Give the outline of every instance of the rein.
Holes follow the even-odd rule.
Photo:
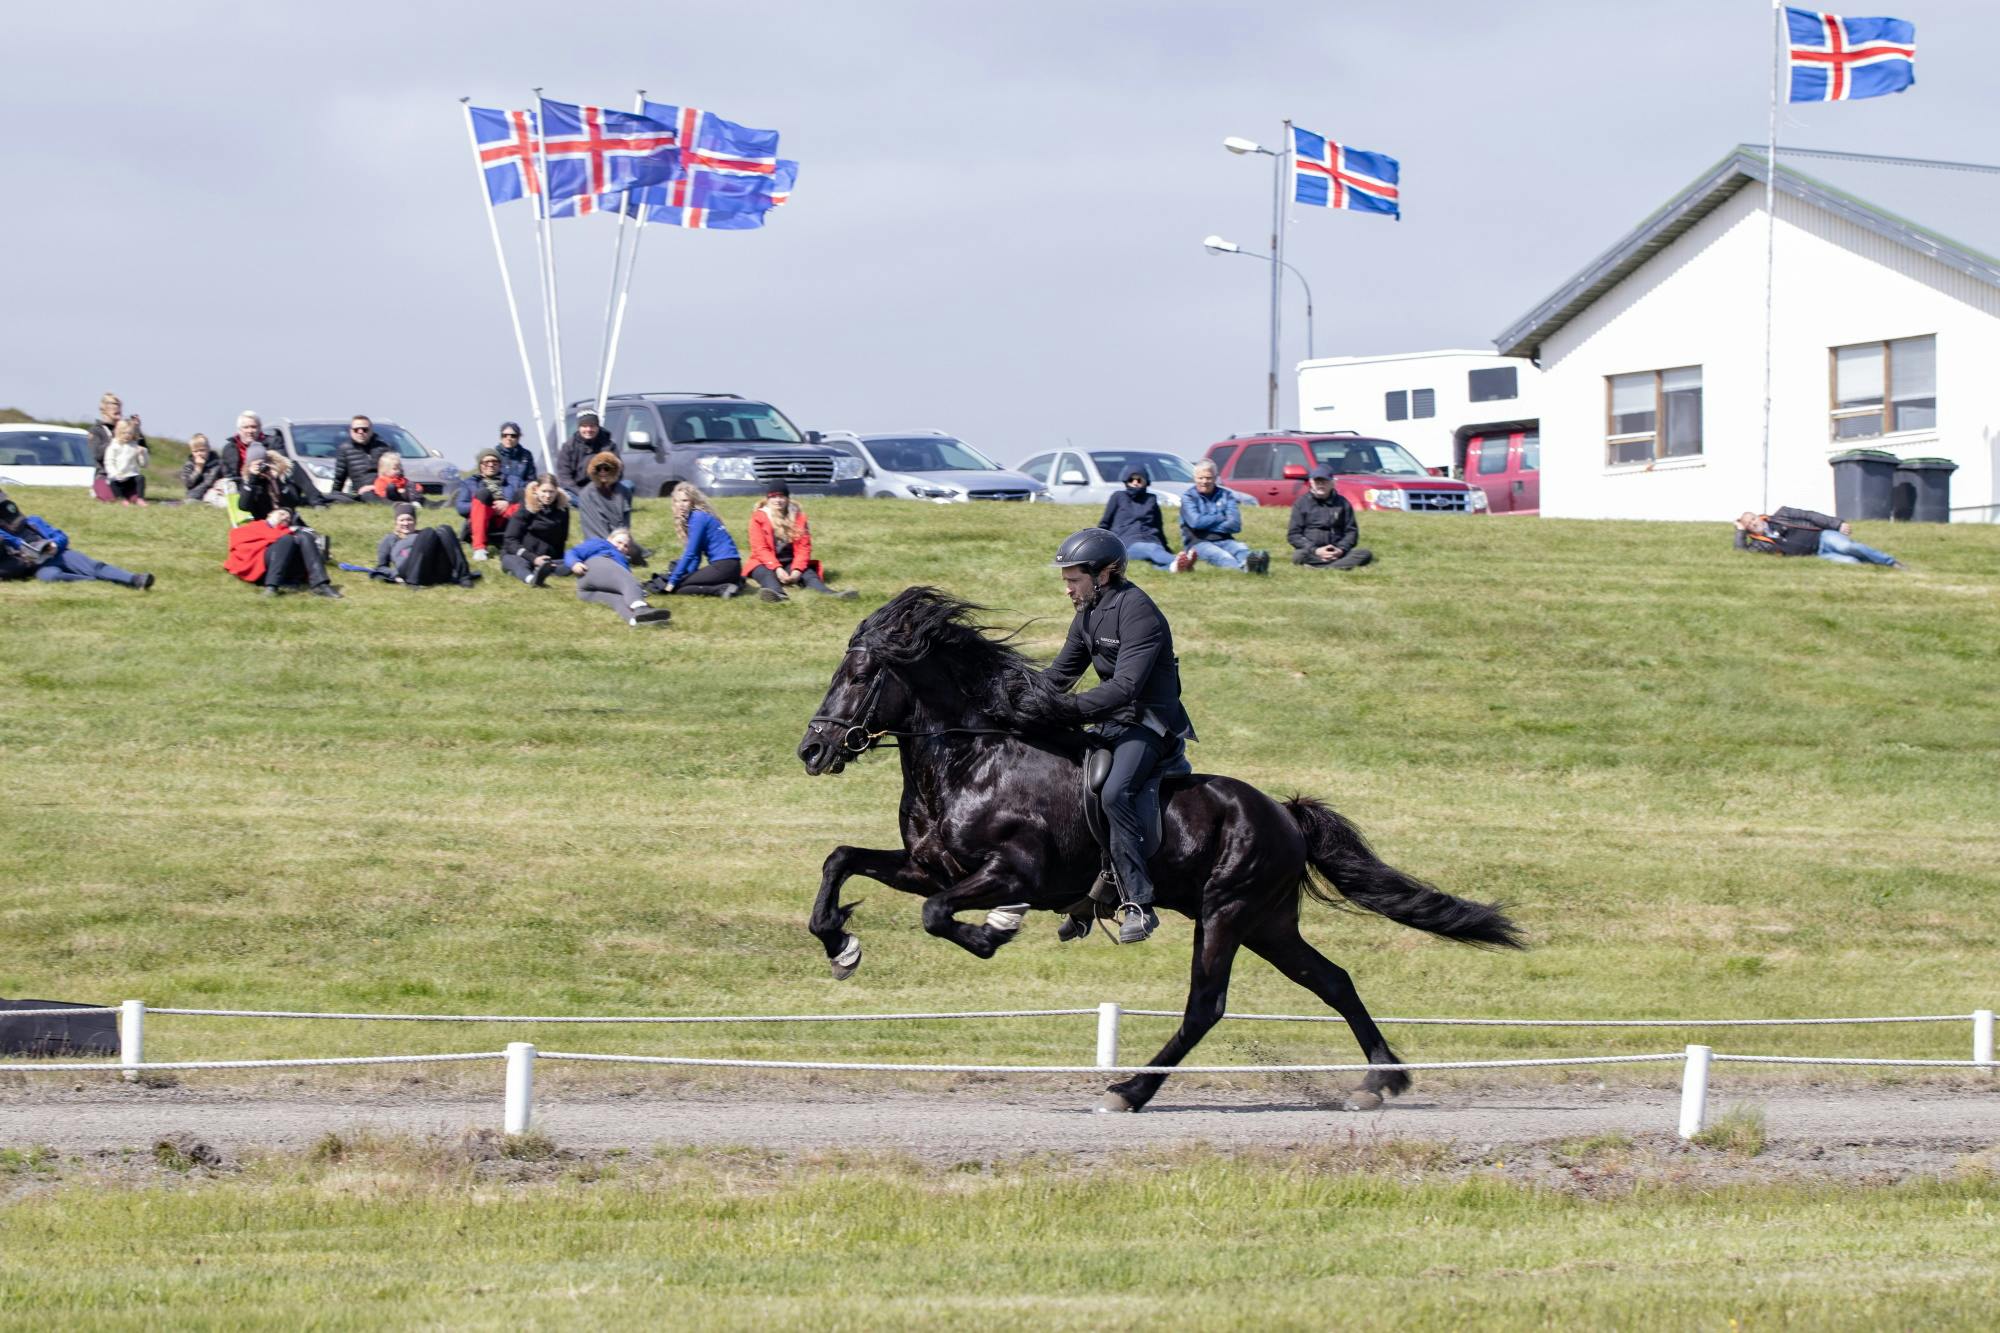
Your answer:
[[[840,730],[840,747],[856,758],[881,745],[886,737],[892,742],[889,748],[903,748],[901,742],[908,739],[934,738],[949,735],[1020,735],[1018,731],[1008,728],[948,727],[922,731],[873,727],[874,715],[883,684],[891,673],[886,668],[875,672],[860,707],[858,721],[824,714],[814,714],[808,725],[823,723]],[[867,656],[867,648],[849,647],[846,654]]]

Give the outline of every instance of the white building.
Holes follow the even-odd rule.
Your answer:
[[[1390,439],[1410,450],[1425,466],[1457,469],[1465,439],[1485,428],[1531,426],[1538,416],[1538,369],[1525,358],[1499,356],[1489,351],[1446,349],[1405,354],[1322,358],[1300,362],[1296,368],[1302,430],[1311,431],[1351,430],[1363,435]]]
[[[1896,202],[1895,213],[1786,165],[1777,172],[1770,481],[1765,497],[1762,457],[1766,239],[1763,154],[1739,148],[1495,340],[1501,354],[1533,358],[1541,367],[1542,513],[1550,516],[1714,520],[1783,503],[1832,510],[1831,456],[1857,446],[1953,460],[1954,521],[1990,520],[2000,499],[2000,261],[1899,216],[1907,212],[1942,222],[1956,213],[1976,235],[1995,229],[2000,210],[1983,177],[1908,167],[1877,167],[1868,194]],[[1857,171],[1830,168],[1847,185]]]

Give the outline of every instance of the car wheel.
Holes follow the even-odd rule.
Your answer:
[[[670,498],[675,487],[681,483],[681,478],[670,478],[662,483],[657,496],[664,499]]]
[[[892,499],[896,498],[892,492],[888,491],[879,491],[874,494],[872,498],[879,499]]]

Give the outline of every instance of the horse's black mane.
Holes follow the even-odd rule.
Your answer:
[[[977,619],[989,609],[953,596],[935,587],[919,585],[905,589],[860,623],[852,642],[893,667],[911,667],[931,657],[944,657],[954,673],[992,680],[1034,667],[1027,657],[1011,645],[1012,632],[996,639],[993,628]]]

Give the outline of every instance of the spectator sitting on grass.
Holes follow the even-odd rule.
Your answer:
[[[570,522],[568,499],[551,474],[543,474],[527,487],[520,506],[508,520],[502,541],[502,567],[507,573],[539,588],[550,575],[564,570],[560,557],[569,538]]]
[[[423,486],[404,476],[401,457],[393,451],[385,451],[377,461],[377,473],[369,489],[375,499],[389,503],[416,503],[423,494]]]
[[[631,527],[634,487],[622,479],[622,462],[618,454],[607,450],[592,456],[587,465],[587,482],[576,495],[576,509],[581,532],[585,538],[605,538],[615,529]]]
[[[260,417],[256,412],[246,410],[238,414],[235,432],[220,452],[225,474],[230,479],[241,478],[248,450],[254,445],[268,450],[275,441],[262,430]]]
[[[559,484],[569,493],[573,501],[579,499],[583,490],[589,483],[589,468],[598,454],[605,452],[618,453],[618,443],[603,432],[598,415],[594,412],[585,411],[578,416],[575,432],[556,452],[555,474]]]
[[[189,502],[207,502],[221,506],[230,492],[223,463],[220,457],[214,453],[206,434],[196,433],[189,439],[189,455],[179,474]]]
[[[740,590],[742,564],[738,549],[704,494],[690,482],[680,482],[672,491],[672,505],[677,533],[683,544],[682,553],[661,580],[664,593],[733,598]]]
[[[504,476],[521,491],[536,479],[540,472],[533,452],[522,445],[522,429],[517,422],[505,422],[500,426],[497,452],[502,460]]]
[[[135,419],[127,417],[118,421],[114,427],[111,441],[105,449],[103,463],[106,479],[114,499],[126,505],[146,506],[147,502],[144,497],[144,472],[149,460],[149,451],[141,436]]]
[[[751,514],[748,538],[750,554],[745,570],[759,585],[759,597],[767,601],[787,601],[787,588],[800,587],[849,600],[858,596],[853,590],[836,591],[825,583],[822,563],[812,557],[813,546],[808,523],[801,507],[791,499],[789,487],[781,482],[769,486],[765,499]]]
[[[405,501],[395,506],[393,530],[378,543],[376,564],[378,571],[386,571],[388,579],[412,587],[435,586],[450,583],[469,588],[475,583],[457,533],[446,525],[420,529],[417,525],[418,507]]]
[[[0,580],[36,579],[47,582],[110,581],[146,591],[156,582],[151,573],[134,573],[100,562],[69,547],[67,535],[40,517],[23,513],[16,502],[0,491]]]
[[[363,415],[351,417],[347,438],[336,447],[334,473],[330,488],[335,493],[342,493],[351,485],[355,494],[362,500],[375,500],[374,484],[379,474],[381,459],[396,452],[394,447],[374,434],[371,419]]]
[[[283,508],[272,509],[262,520],[245,523],[231,529],[224,569],[244,582],[260,585],[264,597],[275,597],[284,591],[303,588],[318,596],[338,599],[343,595],[329,580],[318,534],[292,527],[293,513]]]
[[[489,539],[495,527],[510,518],[518,505],[525,483],[517,483],[505,475],[502,457],[498,450],[489,448],[481,451],[476,459],[474,472],[462,480],[457,499],[458,512],[468,519],[467,535],[472,543],[472,560],[483,561],[488,559]]]
[[[1735,521],[1734,545],[1738,549],[1783,556],[1814,555],[1835,563],[1867,563],[1901,569],[1902,563],[1894,557],[1852,539],[1850,525],[1831,515],[1790,507],[1781,507],[1769,516],[1746,511]]]
[[[105,466],[105,456],[113,440],[115,428],[123,418],[122,402],[118,394],[107,392],[100,397],[99,417],[88,429],[94,460],[93,492],[98,500],[109,502],[117,498],[110,486]],[[143,448],[147,443],[141,431],[136,442]],[[136,429],[140,425],[138,416],[129,417]],[[137,494],[144,496],[143,477]]]
[[[1293,563],[1310,567],[1347,570],[1367,565],[1374,559],[1371,551],[1357,546],[1358,527],[1351,504],[1337,492],[1334,469],[1325,463],[1315,466],[1309,476],[1308,489],[1294,501],[1287,532]]]
[[[1220,567],[1260,574],[1268,573],[1269,552],[1252,550],[1236,536],[1241,530],[1240,502],[1234,492],[1219,486],[1217,467],[1212,461],[1204,459],[1193,467],[1194,484],[1182,493],[1179,515],[1183,547],[1176,566],[1183,571],[1191,568],[1197,559]]]
[[[650,606],[645,592],[631,573],[631,560],[637,548],[628,529],[613,530],[607,538],[589,538],[563,555],[563,562],[578,579],[577,598],[607,606],[633,626],[645,623],[663,623],[671,617],[669,609]]]
[[[1173,572],[1182,568],[1168,546],[1159,501],[1150,491],[1150,476],[1143,468],[1133,467],[1125,476],[1123,489],[1109,497],[1098,526],[1109,531],[1123,542],[1129,559],[1145,561]]]
[[[324,507],[327,502],[307,474],[282,452],[271,452],[261,445],[251,444],[245,452],[242,475],[239,482],[238,510],[250,519],[263,519],[276,509],[290,510],[296,516],[306,507]],[[305,531],[306,525],[300,522],[299,528]]]

